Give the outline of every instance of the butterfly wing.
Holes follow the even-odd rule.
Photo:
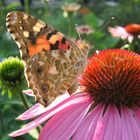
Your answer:
[[[85,53],[72,42],[70,40],[66,39],[64,35],[46,24],[42,21],[38,19],[23,12],[17,11],[11,12],[7,15],[7,27],[13,38],[17,44],[20,50],[21,57],[25,63],[26,69],[26,76],[29,86],[33,91],[36,97],[37,101],[44,105],[51,103],[57,96],[65,92],[66,90],[71,91],[74,86],[74,89],[77,82],[77,78],[83,69],[86,60]]]

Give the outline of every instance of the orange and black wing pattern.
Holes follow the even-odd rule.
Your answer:
[[[86,57],[88,50],[86,46],[81,49],[76,46],[73,42],[69,40],[61,33],[46,24],[42,21],[32,16],[20,11],[13,11],[8,14],[6,24],[8,30],[13,38],[17,44],[20,50],[21,57],[25,63],[25,72],[29,87],[33,90],[37,101],[44,105],[48,105],[50,103],[58,96],[66,91],[73,91],[72,88],[76,90],[77,86],[77,78],[83,69],[86,62]]]

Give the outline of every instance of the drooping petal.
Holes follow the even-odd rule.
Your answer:
[[[91,103],[90,101],[86,103],[80,103],[76,105],[74,105],[67,107],[67,109],[61,111],[54,116],[45,126],[42,131],[40,135],[39,140],[55,140],[59,138],[61,140],[66,140],[70,139],[73,134],[74,133],[81,122],[86,114],[89,108],[89,104]]]
[[[25,112],[16,118],[18,120],[25,120],[33,118],[43,113],[45,109],[44,106],[39,103],[36,104],[29,109]]]
[[[33,129],[34,128],[38,126],[42,123],[49,119],[51,117],[58,112],[64,109],[68,110],[67,109],[67,107],[68,107],[75,104],[76,106],[79,102],[81,105],[82,101],[83,103],[86,102],[91,102],[91,100],[88,94],[78,94],[73,96],[72,96],[69,98],[65,100],[59,104],[47,111],[43,114],[33,121],[29,123],[22,128],[18,130],[13,132],[14,133],[8,134],[12,137],[15,137],[26,133]]]
[[[109,107],[110,109],[109,115],[106,127],[104,133],[103,139],[108,140],[121,140],[122,131],[124,130],[121,130],[121,117],[116,107],[114,106],[110,107],[112,106]]]
[[[122,131],[122,140],[127,140],[125,139],[130,140],[139,140],[140,136],[140,128],[138,126],[138,122],[140,122],[140,121],[136,121],[135,117],[133,115],[131,111],[126,108],[123,108],[122,110],[121,117]]]
[[[131,124],[131,126],[133,130],[134,135],[133,139],[138,140],[139,140],[140,136],[140,118],[138,116],[134,117],[136,116],[132,113],[128,112],[128,114],[127,114]],[[138,119],[137,120],[137,118],[138,118]]]
[[[92,139],[97,140],[102,140],[104,136],[105,130],[106,132],[106,127],[107,123],[110,113],[110,109],[109,106],[107,110],[104,115],[105,116],[100,115],[99,119],[98,117],[97,125],[90,130],[91,132],[93,128],[95,131],[95,132]],[[93,133],[90,132],[91,136]]]
[[[79,139],[86,140],[91,140],[94,134],[95,130],[94,131],[93,126],[95,127],[99,118],[99,117],[102,113],[102,108],[99,104],[99,106],[96,106],[84,119],[80,125],[78,129],[74,135],[73,138],[73,140],[79,140],[77,139],[81,140]],[[92,128],[92,133],[91,131]],[[92,135],[90,134],[93,133]]]
[[[105,116],[102,116],[103,112],[103,106],[99,105],[95,107],[89,114],[90,115],[87,115],[79,127],[78,131],[76,133],[73,137],[73,140],[81,139],[84,140],[102,140],[105,132],[106,128],[107,121],[110,113],[110,109],[108,107],[108,109],[104,115]]]
[[[15,119],[19,120],[25,120],[33,118],[42,114],[48,110],[49,110],[54,107],[61,102],[71,96],[67,93],[64,94],[58,97],[48,106],[46,108],[44,107],[40,104],[39,103],[35,105],[22,114]]]

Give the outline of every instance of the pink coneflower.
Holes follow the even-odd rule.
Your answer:
[[[87,25],[78,25],[76,28],[79,33],[82,34],[87,34],[88,35],[94,32],[94,31],[91,26]]]
[[[18,117],[18,119],[22,120],[26,120],[32,118],[37,117],[35,120],[26,125],[21,129],[10,134],[12,137],[18,136],[24,134],[28,132],[42,123],[47,121],[40,134],[39,140],[98,140],[139,140],[140,138],[140,85],[140,57],[138,54],[124,50],[115,49],[113,50],[108,50],[102,51],[95,55],[91,58],[87,67],[80,80],[81,86],[77,92],[70,97],[67,93],[57,98],[52,104],[45,108],[39,104],[34,105],[34,106]]]
[[[129,24],[123,27],[119,26],[114,27],[116,28],[109,27],[108,29],[110,33],[111,33],[113,37],[119,37],[123,39],[128,39],[129,42],[132,42],[133,38],[136,37],[140,39],[140,24]]]

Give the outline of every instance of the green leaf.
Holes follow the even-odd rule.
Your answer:
[[[107,48],[111,48],[115,46],[119,41],[121,39],[117,38],[114,38],[110,36],[107,36],[104,40],[104,44]]]
[[[29,134],[31,136],[36,139],[38,139],[39,133],[38,135],[37,129],[34,129],[30,131]]]
[[[102,25],[102,21],[98,19],[96,15],[92,13],[90,13],[86,15],[83,17],[83,19],[85,22],[87,24],[91,26],[96,28],[101,26]]]
[[[19,5],[20,7],[20,3],[18,2],[13,2],[9,4],[4,8],[7,10],[13,9],[18,7]]]

